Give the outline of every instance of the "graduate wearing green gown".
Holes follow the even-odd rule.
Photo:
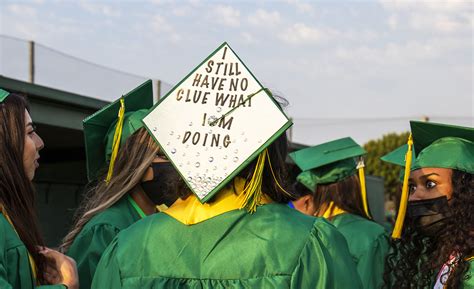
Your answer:
[[[399,211],[392,236],[393,250],[387,260],[387,274],[388,288],[408,288],[461,289],[474,288],[474,268],[473,264],[474,248],[474,221],[473,217],[474,207],[474,128],[442,124],[410,121],[411,133],[407,145],[383,157],[383,160],[404,166],[402,191]],[[400,149],[405,152],[400,154]]]
[[[357,270],[364,288],[373,289],[381,288],[383,281],[384,263],[389,247],[388,235],[383,227],[370,219],[366,200],[364,175],[361,160],[359,160],[359,166],[353,159],[365,154],[365,150],[351,139],[347,137],[300,150],[290,154],[291,158],[302,171],[297,177],[297,181],[294,185],[294,191],[300,197],[291,204],[305,214],[324,217],[332,223],[345,238],[348,244],[350,253],[357,266]],[[357,177],[358,167],[361,182]]]
[[[38,161],[40,149],[45,145],[36,132],[29,113],[26,99],[19,95],[0,89],[0,192],[0,289],[25,289],[42,288],[59,289],[68,287],[72,289],[78,288],[78,277],[74,261],[60,253],[45,247],[41,238],[36,218],[34,200],[35,193],[31,182],[39,165]]]
[[[121,232],[104,254],[98,266],[92,288],[101,289],[138,288],[142,289],[153,288],[211,288],[215,289],[234,288],[292,288],[296,289],[319,288],[362,288],[343,236],[330,224],[321,218],[315,218],[303,215],[281,203],[272,202],[259,206],[254,214],[238,208],[239,197],[230,187],[220,192],[215,201],[203,206],[193,195],[184,200],[180,200],[164,213],[157,214],[137,223]],[[235,185],[237,192],[242,191],[245,181],[237,178]]]
[[[362,288],[344,237],[329,223],[323,219],[303,215],[287,207],[287,202],[294,197],[284,186],[288,145],[285,131],[292,124],[269,91],[261,86],[228,45],[224,43],[171,91],[143,120],[148,130],[158,142],[181,175],[184,183],[175,192],[181,197],[165,212],[149,216],[119,233],[100,260],[92,285],[93,289],[157,289],[172,288],[195,289],[253,288],[266,289],[310,289]],[[244,86],[232,87],[221,81],[221,85],[208,85],[207,79],[217,76],[237,81],[245,79]],[[229,105],[219,104],[220,96],[236,94]],[[207,90],[202,101],[196,102],[204,95],[194,89],[202,81]],[[237,104],[236,95],[242,95]]]
[[[98,263],[102,254],[114,238],[121,230],[125,229],[142,218],[135,207],[132,206],[129,198],[122,198],[116,203],[91,219],[84,227],[76,237],[67,251],[67,255],[73,257],[76,261],[80,280],[81,288],[89,288]]]
[[[47,285],[37,286],[34,277],[31,267],[28,250],[20,239],[15,231],[4,215],[0,212],[0,288],[5,289],[10,289],[23,288],[27,289],[31,288],[52,289],[66,289],[66,286],[62,284],[54,285]]]
[[[170,176],[177,175],[172,167],[159,151],[158,147],[143,127],[141,119],[152,105],[152,81],[147,81],[115,102],[105,107],[84,121],[89,180],[99,178],[98,183],[86,196],[77,213],[77,219],[71,231],[65,238],[61,248],[76,260],[80,279],[80,289],[86,289],[90,288],[96,268],[102,254],[117,234],[139,220],[157,211],[157,206],[167,202],[162,197]],[[99,172],[107,163],[111,164],[106,176],[98,176]],[[123,110],[123,116],[117,119],[117,115]],[[146,189],[151,186],[151,190]]]

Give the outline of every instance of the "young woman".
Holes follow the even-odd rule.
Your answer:
[[[174,201],[174,192],[171,197],[170,189],[176,181],[178,176],[171,164],[159,151],[158,147],[141,123],[141,119],[146,113],[148,108],[151,104],[151,83],[146,83],[125,96],[129,107],[146,106],[146,108],[124,113],[121,135],[121,145],[114,160],[113,172],[108,180],[106,174],[100,176],[95,187],[88,191],[76,213],[76,220],[71,231],[64,239],[61,248],[77,261],[81,288],[89,288],[101,255],[109,244],[118,233],[142,218],[157,211],[157,206],[162,204],[171,205]],[[110,125],[106,136],[98,139],[107,141],[100,143],[91,143],[89,147],[102,150],[102,154],[105,158],[104,163],[110,162],[112,151],[114,136],[117,130],[117,119],[110,123],[113,118],[107,119],[102,116],[107,115],[117,116],[118,108],[117,103],[113,103],[85,122],[101,119],[104,126]],[[90,140],[90,135],[97,134],[96,130],[85,129],[86,140]],[[88,160],[95,162],[92,151],[88,150]],[[99,167],[89,163],[88,168]],[[89,171],[89,176],[97,173]]]
[[[474,288],[474,177],[474,129],[470,128],[411,121],[411,128],[413,136],[414,150],[417,154],[412,166],[406,172],[410,173],[405,184],[397,222],[403,223],[404,195],[408,200],[404,230],[394,231],[393,252],[387,260],[386,282],[388,288],[408,288],[461,289]]]
[[[356,263],[358,272],[364,288],[369,289],[381,288],[383,281],[383,270],[385,259],[389,246],[388,235],[383,227],[370,219],[365,209],[360,181],[357,175],[357,165],[354,159],[366,152],[350,138],[343,138],[294,152],[290,156],[303,171],[298,176],[293,190],[299,199],[291,203],[296,209],[308,215],[323,217],[332,223],[346,239],[351,254]]]
[[[119,234],[104,254],[97,268],[92,287],[97,289],[118,288],[280,288],[306,289],[311,288],[362,288],[354,265],[343,237],[335,228],[322,219],[309,217],[289,208],[286,204],[293,196],[289,194],[280,186],[285,178],[285,160],[287,153],[287,139],[284,133],[248,165],[208,202],[202,204],[195,195],[186,190],[181,191],[181,198],[167,210],[139,222]],[[261,196],[253,200],[259,205],[252,214],[242,207],[242,201],[246,191],[257,175],[261,177]]]
[[[37,288],[78,288],[78,278],[74,260],[45,247],[38,227],[35,204],[35,194],[32,182],[35,172],[39,165],[39,152],[44,145],[40,137],[36,134],[34,125],[31,119],[26,101],[22,96],[0,89],[0,245],[0,288],[20,288],[24,289]]]

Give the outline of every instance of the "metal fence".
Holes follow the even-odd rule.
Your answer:
[[[69,55],[63,53],[52,48],[36,43],[8,36],[0,35],[0,75],[45,86],[107,101],[111,101],[116,99],[126,92],[132,89],[150,78],[121,71],[103,66]],[[162,96],[173,87],[171,84],[155,79],[155,91],[158,96]]]

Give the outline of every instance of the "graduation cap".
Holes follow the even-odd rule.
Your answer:
[[[414,121],[410,121],[411,133],[407,142],[408,148],[406,155],[405,169],[400,206],[392,237],[393,238],[400,238],[402,230],[408,202],[408,181],[410,170],[415,170],[426,167],[443,168],[449,168],[464,171],[470,173],[474,173],[474,129],[472,128],[444,124]],[[418,153],[412,165],[413,146]]]
[[[104,107],[92,115],[86,118],[83,122],[88,175],[88,180],[93,180],[108,161],[110,161],[109,172],[106,180],[111,179],[113,165],[117,153],[120,146],[124,144],[127,138],[144,125],[141,120],[145,116],[148,110],[153,104],[153,98],[152,81],[148,80],[136,88],[112,103]]]
[[[0,88],[0,103],[2,103],[10,93],[7,91]]]
[[[252,178],[244,190],[247,200],[259,200],[253,196],[261,193],[261,179],[267,151],[266,148],[292,124],[273,97],[270,91],[262,86],[227,43],[223,43],[163,97],[143,120],[147,128],[188,186],[202,203],[207,202],[243,169],[258,157],[257,167]],[[258,202],[249,201],[242,206],[253,212]]]
[[[474,173],[474,128],[470,127],[466,127],[444,124],[414,121],[411,121],[410,124],[412,132],[415,151],[419,152],[412,167],[413,170],[425,167],[450,168],[470,173]]]
[[[399,179],[403,182],[405,161],[406,154],[408,149],[408,146],[409,145],[405,144],[401,146],[392,151],[385,155],[380,158],[382,161],[396,165],[401,167],[399,175]],[[415,155],[414,153],[413,151],[413,155]],[[412,166],[413,168],[413,163]]]
[[[405,156],[408,149],[408,145],[404,143],[404,145],[398,147],[394,150],[388,153],[380,158],[382,161],[386,162],[403,167],[405,166]]]
[[[367,152],[351,138],[346,137],[290,153],[289,156],[302,171],[297,177],[297,181],[313,192],[316,192],[317,185],[333,183],[340,181],[359,172],[359,176],[361,185],[361,191],[365,213],[369,216],[366,192],[364,166],[362,156]],[[355,158],[359,158],[356,163]]]

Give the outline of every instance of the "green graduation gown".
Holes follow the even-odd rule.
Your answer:
[[[463,281],[461,286],[460,289],[470,289],[474,288],[474,259],[470,259],[469,262],[470,263],[470,267],[466,274],[467,277],[467,275],[470,277]]]
[[[74,240],[66,254],[76,260],[77,265],[81,289],[89,289],[91,285],[96,268],[101,256],[107,247],[119,232],[137,221],[141,218],[137,211],[131,204],[126,196],[112,206],[94,217],[88,222]]]
[[[388,234],[382,226],[374,222],[353,214],[347,213],[343,213],[332,218],[331,222],[339,231],[345,237],[349,247],[349,250],[356,264],[359,275],[363,284],[363,288],[368,289],[379,289],[383,284],[383,277],[385,258],[388,253],[390,247]]]
[[[149,217],[138,222],[118,235],[107,249],[100,261],[92,285],[93,289],[122,288],[158,289],[165,288],[200,289],[204,288],[223,289],[257,288],[261,289],[278,288],[310,289],[362,288],[355,266],[349,253],[345,239],[334,227],[324,219],[306,216],[282,204],[272,203],[257,207],[256,213],[250,214],[244,210],[231,210],[193,225],[186,225],[167,214],[161,213]]]
[[[0,213],[0,289],[31,289],[35,288],[48,289],[64,289],[65,285],[45,285],[36,287],[29,261],[28,253],[27,249],[13,228],[2,213]]]

